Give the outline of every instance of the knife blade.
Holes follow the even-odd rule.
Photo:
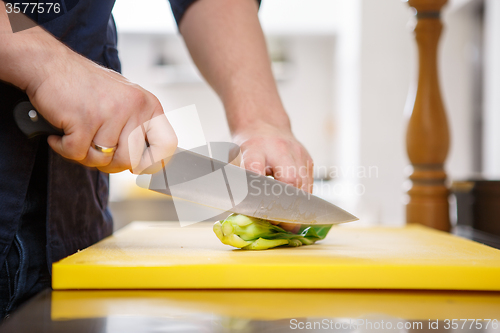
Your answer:
[[[164,194],[209,207],[263,219],[281,222],[305,224],[335,224],[354,221],[358,218],[333,204],[293,186],[222,161],[204,155],[197,152],[177,148],[174,154],[162,170],[152,175],[149,182],[140,182],[142,187]]]
[[[304,224],[335,224],[354,221],[358,218],[333,204],[293,186],[222,161],[209,156],[215,142],[209,145],[192,150],[185,150],[178,147],[174,154],[160,171],[152,175],[142,175],[138,177],[138,185],[160,193],[218,210],[232,212],[258,218],[281,222]],[[14,108],[14,118],[19,128],[29,137],[40,135],[64,135],[63,131],[56,128],[46,121],[29,102],[21,102]]]

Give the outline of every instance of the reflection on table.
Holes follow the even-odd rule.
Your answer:
[[[419,331],[446,332],[457,331],[500,332],[500,292],[470,292],[338,290],[205,290],[119,291],[52,291],[48,290],[39,295],[7,320],[1,328],[5,332],[97,332],[101,333],[128,332],[280,332],[297,331],[320,332],[331,330],[346,332],[388,331],[397,332]],[[470,319],[465,324],[458,319]]]

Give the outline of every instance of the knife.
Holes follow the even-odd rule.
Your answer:
[[[34,107],[29,101],[23,101],[16,105],[13,112],[15,121],[20,130],[29,138],[31,138],[40,135],[56,135],[63,136],[64,132],[60,129],[57,128],[52,125],[46,120],[43,117]]]
[[[335,224],[354,221],[358,218],[333,204],[293,186],[222,161],[221,158],[212,158],[222,156],[221,151],[227,151],[227,143],[213,143],[187,151],[178,147],[170,159],[159,172],[152,175],[140,175],[137,182],[139,186],[186,201],[220,211],[227,211],[273,221],[303,224]],[[24,134],[30,138],[39,135],[64,135],[64,132],[48,123],[29,101],[18,103],[14,109],[14,118],[18,126]]]

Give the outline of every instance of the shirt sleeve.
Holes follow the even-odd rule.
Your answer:
[[[189,6],[198,0],[169,0],[172,12],[177,23],[177,25],[179,25],[185,13]],[[258,2],[259,8],[261,4],[261,0],[256,0]]]

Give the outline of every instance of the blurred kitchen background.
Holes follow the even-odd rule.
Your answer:
[[[266,36],[273,69],[283,102],[290,116],[294,132],[315,159],[316,194],[348,210],[360,218],[359,225],[401,225],[405,222],[404,209],[408,162],[405,149],[405,133],[408,116],[407,98],[416,81],[417,59],[413,34],[414,14],[404,0],[262,0],[260,18]],[[473,177],[500,178],[500,0],[450,0],[442,15],[445,27],[441,40],[439,64],[442,93],[451,129],[451,149],[446,167],[450,180],[461,180]],[[124,76],[156,94],[166,112],[196,104],[206,141],[231,141],[222,105],[217,96],[202,79],[192,62],[179,34],[167,0],[142,0],[140,7],[135,0],[117,0],[114,14],[119,33],[118,44]],[[111,176],[111,205],[117,229],[133,220],[175,220],[172,202],[165,197],[142,189],[135,185],[135,177],[128,172]]]

